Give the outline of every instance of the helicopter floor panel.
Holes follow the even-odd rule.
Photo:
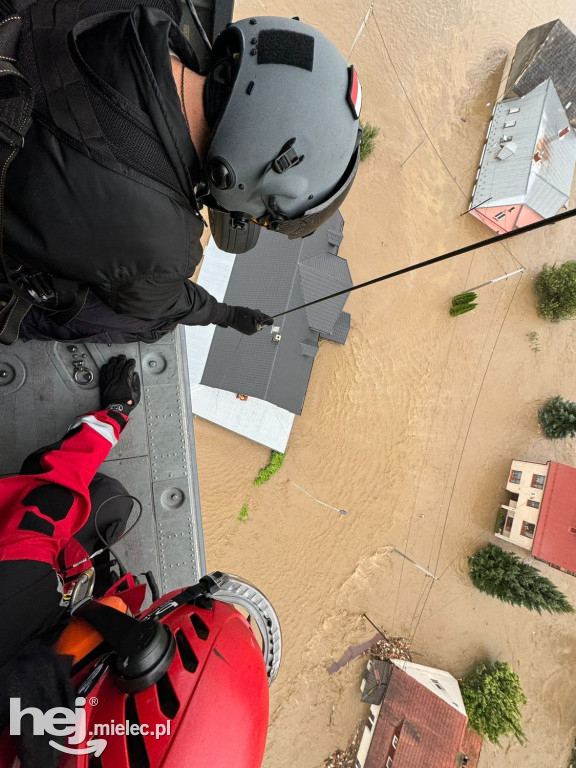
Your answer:
[[[129,493],[140,499],[144,509],[139,525],[114,549],[133,573],[152,570],[161,592],[196,582],[205,572],[205,565],[192,418],[183,330],[178,329],[155,344],[102,345],[47,342],[18,343],[9,348],[0,348],[0,416],[2,427],[0,446],[0,475],[16,473],[25,457],[33,451],[58,439],[77,415],[99,407],[98,370],[110,356],[121,354],[136,358],[142,381],[142,400],[118,444],[100,470],[121,481]]]

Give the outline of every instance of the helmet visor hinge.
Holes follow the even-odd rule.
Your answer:
[[[281,174],[287,170],[297,165],[303,161],[305,155],[298,155],[293,145],[294,145],[296,139],[294,138],[287,142],[278,155],[272,163],[272,168],[276,173]]]

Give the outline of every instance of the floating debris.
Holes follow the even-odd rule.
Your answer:
[[[383,661],[389,659],[402,659],[408,661],[412,661],[409,642],[406,638],[400,637],[389,637],[384,633],[382,633],[384,636],[366,650],[363,655],[371,659]]]
[[[357,726],[346,750],[336,749],[324,762],[324,768],[355,768],[355,761],[358,750],[366,722],[364,718]]]

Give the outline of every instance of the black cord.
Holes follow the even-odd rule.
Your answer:
[[[105,499],[99,506],[94,514],[94,523],[96,532],[100,540],[104,545],[104,547],[89,555],[82,560],[74,564],[67,570],[71,570],[88,561],[107,550],[113,555],[124,575],[128,572],[120,559],[112,549],[117,543],[132,531],[139,522],[143,513],[143,506],[140,500],[136,497],[129,494],[118,494]],[[128,498],[137,503],[139,510],[136,519],[133,524],[112,542],[108,543],[98,528],[98,515],[104,505],[111,501],[120,498]]]

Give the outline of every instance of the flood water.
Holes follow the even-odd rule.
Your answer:
[[[296,420],[283,469],[258,489],[251,482],[270,454],[267,450],[199,419],[195,421],[208,566],[241,574],[262,588],[276,605],[284,628],[284,664],[272,690],[271,720],[264,768],[319,768],[333,749],[344,746],[365,709],[358,699],[363,660],[357,659],[330,677],[326,670],[349,646],[369,639],[375,632],[361,616],[365,612],[389,633],[411,637],[414,660],[463,676],[479,659],[507,660],[516,671],[529,701],[524,711],[525,747],[504,738],[502,749],[485,743],[480,768],[565,768],[576,731],[576,619],[572,616],[533,615],[525,609],[505,605],[475,590],[468,579],[466,557],[489,539],[513,457],[576,464],[575,441],[547,442],[538,431],[537,408],[555,393],[576,400],[576,328],[571,321],[553,327],[536,316],[531,281],[544,262],[574,258],[575,223],[569,222],[446,262],[352,294],[346,307],[352,316],[352,330],[345,347],[323,341],[317,358],[303,415]],[[346,224],[340,253],[348,260],[355,283],[490,236],[490,230],[463,212],[467,209],[482,146],[507,55],[529,28],[559,17],[576,32],[576,4],[572,1],[378,0],[350,58],[360,74],[364,92],[363,119],[382,127],[375,154],[361,166],[358,180],[343,209]],[[347,56],[370,4],[356,0],[236,1],[236,15],[295,15],[323,29]],[[526,273],[481,290],[476,311],[454,321],[447,312],[453,294],[518,268],[522,264]],[[576,606],[576,578],[541,567]],[[441,577],[436,583],[396,554],[395,547]],[[290,481],[347,513],[345,517],[302,494]],[[527,334],[538,333],[541,351],[532,351]],[[244,503],[249,505],[248,521],[236,520]]]

